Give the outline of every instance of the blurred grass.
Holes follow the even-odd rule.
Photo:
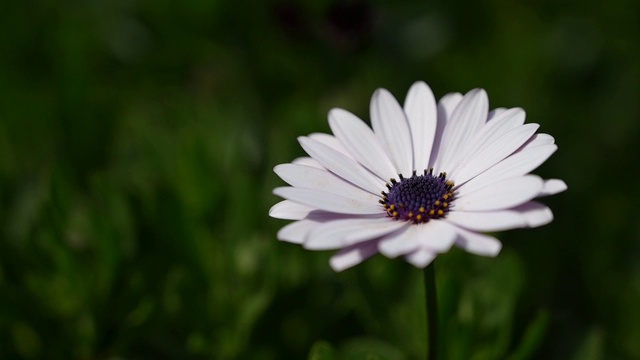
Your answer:
[[[506,246],[498,259],[483,259],[456,250],[437,260],[446,359],[640,359],[640,230],[636,215],[640,104],[639,6],[635,1],[505,3],[492,0],[431,5],[411,2],[347,1],[236,3],[218,1],[142,2],[96,0],[88,2],[22,2],[0,4],[0,345],[0,358],[101,359],[214,359],[352,358],[420,359],[426,347],[420,272],[403,263],[379,257],[338,275],[328,268],[329,253],[312,253],[274,239],[283,221],[267,218],[268,208],[277,201],[270,189],[281,184],[270,169],[303,154],[294,138],[313,132],[327,132],[326,113],[331,107],[344,107],[367,119],[369,97],[376,87],[386,87],[401,99],[413,80],[426,80],[437,94],[486,87],[493,107],[522,106],[529,119],[554,136],[561,149],[536,173],[565,179],[571,190],[547,200],[557,219],[545,228],[500,234]]]

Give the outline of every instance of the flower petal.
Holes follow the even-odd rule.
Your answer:
[[[543,133],[538,133],[534,135],[517,151],[519,151],[538,146],[555,144],[555,139],[550,135]]]
[[[321,224],[320,222],[308,219],[304,219],[302,220],[293,222],[283,227],[278,231],[277,236],[279,240],[297,244],[302,244],[305,240],[310,232],[312,230]]]
[[[456,108],[448,121],[442,136],[442,141],[437,159],[435,163],[436,172],[444,171],[456,165],[452,161],[457,153],[461,152],[468,143],[469,140],[479,131],[486,121],[488,113],[488,98],[486,92],[482,89],[475,89],[468,92]]]
[[[386,89],[379,89],[374,92],[370,105],[371,120],[373,129],[376,134],[381,140],[389,152],[390,157],[396,168],[397,172],[408,176],[412,173],[413,167],[413,150],[410,129],[404,112],[395,98]]]
[[[514,211],[505,210],[501,211],[474,212],[464,211],[452,211],[447,214],[446,221],[463,228],[474,231],[486,232],[493,231],[499,231],[517,228],[527,227],[527,223],[524,217]]]
[[[553,214],[549,207],[541,203],[535,201],[531,201],[514,208],[513,210],[518,212],[524,217],[528,227],[537,227],[545,225],[549,223],[553,220]]]
[[[434,167],[442,146],[442,139],[444,131],[451,116],[455,109],[463,98],[463,95],[459,93],[450,93],[441,98],[437,106],[437,126],[432,149],[429,161],[429,168]]]
[[[558,148],[554,143],[549,145],[542,145],[520,151],[508,157],[481,174],[468,181],[464,186],[466,191],[469,192],[497,181],[501,180],[525,175],[529,173],[546,161]]]
[[[492,119],[496,118],[508,110],[509,109],[505,108],[499,107],[501,108],[496,108],[490,111],[489,112],[487,118],[487,122]]]
[[[456,245],[466,251],[477,255],[495,257],[500,251],[502,247],[501,242],[494,237],[469,231],[462,229],[458,229],[458,236],[456,240]]]
[[[287,200],[284,200],[272,206],[269,211],[269,216],[280,219],[293,220],[300,220],[305,218],[314,208],[291,201]]]
[[[493,183],[470,192],[465,192],[465,184],[458,189],[458,197],[455,201],[455,211],[485,211],[505,209],[519,205],[532,199],[539,193],[543,186],[542,179],[534,175],[528,175],[520,177],[507,179]]]
[[[320,163],[323,167],[357,186],[374,194],[379,194],[384,187],[384,182],[370,173],[354,160],[346,156],[339,151],[329,146],[307,137],[300,137],[298,139],[302,147],[309,155]]]
[[[538,124],[526,124],[507,132],[497,140],[490,143],[485,147],[477,150],[474,154],[463,160],[460,170],[450,176],[458,183],[463,183],[476,176],[512,154],[535,133],[539,126]]]
[[[568,187],[564,181],[559,179],[549,179],[544,181],[544,185],[537,197],[541,197],[553,195],[567,190]]]
[[[414,266],[418,268],[424,268],[432,262],[436,257],[436,253],[427,249],[421,248],[409,254],[405,255],[405,259]]]
[[[469,145],[456,154],[452,160],[452,164],[457,164],[456,166],[448,167],[447,172],[453,177],[457,169],[462,168],[469,158],[474,157],[481,151],[493,144],[510,131],[523,125],[526,115],[523,109],[517,108],[513,108],[501,112],[492,119],[483,125],[479,132],[472,137],[469,141]],[[455,180],[461,182],[463,180]]]
[[[374,240],[363,243],[356,244],[350,247],[343,249],[331,257],[330,264],[333,270],[337,272],[340,272],[354,266],[359,264],[377,253],[377,241]]]
[[[274,194],[283,198],[289,200],[305,205],[330,212],[342,214],[367,215],[368,214],[379,214],[384,212],[380,204],[364,202],[360,200],[347,197],[339,195],[316,190],[291,187],[280,187],[273,190]]]
[[[291,162],[292,164],[309,166],[325,170],[325,168],[318,162],[312,158],[310,157],[300,157],[295,159]]]
[[[393,258],[410,253],[410,252],[414,251],[420,247],[420,243],[419,239],[423,234],[417,226],[407,226],[396,231],[382,238],[378,246],[378,251],[389,258]]]
[[[368,203],[377,203],[380,199],[380,197],[364,190],[348,182],[328,171],[302,165],[290,164],[280,164],[275,167],[274,171],[279,177],[292,186],[299,188],[312,189],[344,196],[362,201]]]
[[[402,228],[408,227],[410,224],[406,222],[398,221],[394,221],[389,218],[384,218],[377,222],[372,222],[360,227],[355,231],[345,235],[343,239],[343,242],[348,245],[386,235],[392,232]]]
[[[352,155],[349,152],[343,145],[335,136],[323,133],[313,133],[307,136],[316,141],[328,146],[346,156],[351,159],[353,159]]]
[[[492,121],[501,122],[503,126],[508,125],[513,128],[524,124],[526,117],[526,112],[521,108],[518,107],[514,108],[497,108],[488,113],[488,117],[487,124]]]
[[[396,177],[397,172],[379,140],[368,126],[364,122],[354,115],[342,109],[332,109],[329,113],[329,123],[332,131],[339,140],[355,159],[383,180],[387,181],[391,178]]]
[[[434,251],[441,253],[447,252],[454,243],[457,235],[456,230],[458,228],[444,221],[438,221],[434,220],[427,223],[414,225],[421,234],[418,240],[419,240],[421,246]]]
[[[413,147],[413,169],[419,171],[429,168],[429,161],[436,131],[437,123],[437,108],[435,98],[432,91],[426,83],[420,81],[413,84],[408,93],[404,104],[404,108],[410,129]]]
[[[309,235],[304,244],[304,248],[315,250],[323,250],[336,249],[352,245],[356,243],[374,239],[392,232],[408,224],[403,222],[393,221],[385,216],[377,218],[366,218],[344,219],[334,221],[326,223],[314,229]]]
[[[309,213],[305,219],[293,222],[281,228],[276,237],[280,240],[298,244],[302,244],[307,238],[310,232],[314,229],[325,223],[345,219],[345,215],[327,212],[319,210],[314,210]],[[367,218],[367,216],[362,216],[358,217],[352,215],[351,218]]]

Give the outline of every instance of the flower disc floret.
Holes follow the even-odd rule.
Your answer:
[[[400,182],[392,178],[386,185],[389,192],[383,191],[381,203],[389,216],[397,220],[411,221],[415,223],[425,223],[432,219],[444,218],[449,211],[454,197],[453,187],[454,183],[446,178],[446,173],[442,172],[437,176],[433,176],[433,169],[424,170],[424,175],[417,175],[415,170],[410,178],[405,178],[400,174]]]

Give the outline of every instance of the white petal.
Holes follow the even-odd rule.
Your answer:
[[[539,192],[542,189],[543,183],[542,179],[534,175],[527,175],[520,177],[507,179],[493,183],[471,192],[467,193],[463,184],[458,190],[458,198],[454,201],[455,211],[485,211],[505,209],[519,205],[533,199]]]
[[[353,246],[343,249],[331,257],[330,264],[334,271],[339,272],[354,266],[369,258],[377,253],[377,241],[371,241],[357,244]]]
[[[349,198],[349,193],[343,196],[311,189],[306,189],[291,187],[280,187],[273,190],[274,194],[283,198],[305,205],[330,212],[344,214],[364,215],[369,214],[379,214],[384,212],[380,204],[364,202],[360,200]]]
[[[385,181],[397,176],[397,172],[379,140],[368,126],[364,122],[354,115],[342,109],[332,109],[329,114],[329,123],[332,131],[339,140],[355,159]]]
[[[526,222],[529,227],[537,227],[545,225],[549,223],[553,220],[553,214],[549,207],[545,205],[535,201],[531,201],[514,208],[513,210],[518,212],[524,217]]]
[[[446,168],[455,166],[452,159],[467,146],[470,139],[479,131],[486,121],[488,113],[488,98],[486,92],[482,89],[474,89],[466,94],[451,116],[444,131],[440,150],[435,165],[436,170],[441,171],[447,171]]]
[[[417,249],[420,245],[419,238],[423,235],[419,228],[411,225],[394,232],[382,238],[378,246],[379,252],[390,258],[394,258],[411,252]]]
[[[277,238],[280,240],[294,243],[301,244],[305,241],[312,230],[325,223],[345,219],[345,215],[331,213],[319,210],[314,210],[309,213],[305,219],[293,222],[285,226],[278,231]],[[366,217],[354,217],[357,218],[367,218]]]
[[[299,137],[298,139],[302,147],[309,155],[320,163],[324,167],[339,176],[359,187],[372,193],[378,195],[383,188],[385,182],[375,177],[354,160],[344,155],[339,151],[317,141],[306,137]]]
[[[326,145],[346,156],[353,159],[352,155],[349,152],[343,145],[335,136],[323,133],[312,133],[307,137]]]
[[[376,134],[382,141],[389,153],[390,157],[394,164],[398,173],[408,176],[412,173],[413,167],[413,150],[411,136],[409,126],[404,112],[394,97],[386,89],[379,89],[374,92],[371,100],[370,107],[372,126]]]
[[[410,225],[410,223],[401,221],[394,221],[387,217],[386,217],[377,222],[373,222],[367,223],[363,226],[359,227],[357,230],[345,235],[342,241],[347,245],[352,244],[378,237],[386,235],[392,232],[406,227]]]
[[[436,257],[436,253],[427,249],[421,248],[405,256],[406,260],[413,265],[418,268],[424,268],[432,262]]]
[[[437,126],[432,149],[429,161],[429,167],[434,167],[437,159],[440,152],[444,130],[453,112],[463,98],[463,95],[459,93],[450,93],[441,98],[437,107]]]
[[[491,120],[498,117],[498,116],[502,114],[508,110],[507,108],[496,108],[488,112],[488,114],[487,121]]]
[[[437,123],[437,110],[435,98],[430,88],[426,83],[420,81],[413,84],[408,93],[404,104],[404,108],[410,128],[413,146],[413,150],[414,162],[413,169],[420,171],[429,168],[429,161],[436,131]]]
[[[477,134],[472,135],[474,144],[470,146],[473,149],[482,149],[482,148],[498,139],[508,132],[523,125],[525,121],[526,115],[525,111],[520,108],[512,108],[501,112],[492,119],[486,123],[485,123]]]
[[[302,165],[290,164],[280,164],[275,167],[274,171],[279,177],[292,186],[299,188],[312,189],[344,196],[364,202],[369,203],[377,203],[381,198],[359,188],[328,171]]]
[[[325,169],[320,163],[310,157],[301,157],[294,159],[291,163],[293,164],[309,166],[314,167],[320,169]]]
[[[469,231],[462,229],[458,229],[458,236],[456,240],[456,245],[468,252],[478,255],[494,257],[500,252],[502,245],[500,241],[495,238],[490,236]]]
[[[326,223],[314,229],[309,235],[304,244],[305,248],[313,250],[325,250],[342,248],[357,243],[373,239],[388,234],[408,224],[404,222],[394,221],[385,216],[378,218],[370,218],[342,219]]]
[[[317,221],[307,219],[303,219],[289,224],[283,227],[278,231],[277,236],[279,240],[293,243],[298,244],[302,244],[305,240],[311,230],[320,225],[321,223]]]
[[[517,108],[512,108],[502,112],[493,119],[482,126],[480,130],[477,134],[473,134],[469,141],[469,145],[459,151],[451,160],[452,164],[458,164],[455,166],[451,166],[446,169],[450,176],[454,176],[457,170],[461,168],[472,158],[477,156],[479,152],[497,142],[510,131],[523,125],[526,115],[523,109]],[[464,180],[455,180],[462,183]]]
[[[465,160],[461,166],[459,171],[451,175],[452,179],[459,183],[463,183],[483,172],[505,158],[513,153],[536,132],[539,126],[538,124],[525,124],[508,132],[495,141],[480,149]]]
[[[538,133],[533,136],[524,144],[520,150],[524,150],[524,149],[536,147],[536,146],[549,145],[555,144],[555,139],[550,135],[542,133]]]
[[[290,220],[300,220],[305,218],[314,208],[287,200],[284,200],[272,206],[269,211],[269,215],[274,218]]]
[[[438,122],[441,122],[441,120],[446,123],[451,117],[456,108],[460,104],[464,97],[461,93],[449,93],[444,96],[439,100],[438,105]]]
[[[469,230],[485,232],[506,230],[510,229],[526,227],[527,223],[524,217],[514,211],[506,210],[501,211],[474,212],[464,211],[453,211],[449,212],[444,220],[458,226]]]
[[[481,174],[470,180],[464,185],[465,191],[469,192],[497,181],[525,175],[531,172],[547,160],[558,148],[555,144],[538,146],[518,152],[508,157]]]
[[[553,195],[564,191],[568,188],[565,182],[559,179],[549,179],[544,181],[544,185],[537,197],[541,197]]]
[[[524,124],[526,117],[526,112],[521,108],[497,108],[489,112],[488,117],[487,124],[491,121],[502,122],[503,126],[508,124],[512,127],[516,127]]]
[[[449,250],[454,243],[457,235],[457,227],[454,226],[444,221],[434,220],[427,223],[414,225],[420,233],[419,240],[421,246],[434,251],[442,253],[449,251]]]

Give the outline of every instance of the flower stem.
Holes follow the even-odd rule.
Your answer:
[[[424,283],[425,293],[426,311],[427,323],[428,343],[427,360],[438,360],[438,317],[437,296],[435,278],[435,268],[433,262],[424,269]]]

